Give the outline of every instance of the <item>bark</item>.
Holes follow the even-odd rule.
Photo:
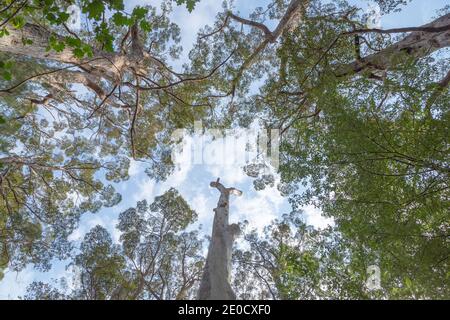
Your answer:
[[[9,35],[0,37],[0,51],[8,53],[40,59],[47,59],[67,64],[77,65],[89,72],[110,80],[119,79],[124,67],[133,62],[125,55],[121,54],[109,53],[98,50],[94,50],[93,57],[82,59],[77,58],[73,53],[71,48],[66,48],[61,52],[57,52],[53,50],[47,50],[50,37],[53,36],[59,40],[63,40],[63,37],[57,35],[38,25],[27,23],[22,29],[16,29],[12,27],[8,28]],[[28,39],[33,43],[25,45],[22,41]]]
[[[97,76],[85,72],[75,71],[62,70],[57,72],[50,74],[42,76],[42,78],[46,83],[53,84],[66,84],[68,83],[73,84],[77,83],[82,84],[86,87],[94,92],[99,98],[103,100],[106,96],[104,89],[100,86],[101,78]]]
[[[163,63],[144,50],[143,45],[139,37],[138,27],[135,25],[131,28],[131,34],[132,44],[130,52],[107,52],[93,48],[93,56],[80,59],[73,54],[72,48],[67,47],[59,53],[54,50],[48,50],[49,40],[52,36],[61,41],[65,41],[63,37],[40,26],[28,23],[23,28],[19,29],[12,27],[8,28],[9,35],[0,37],[0,51],[11,54],[43,60],[49,60],[75,67],[79,70],[69,70],[65,67],[46,75],[45,80],[53,82],[59,78],[65,80],[61,83],[81,83],[91,90],[102,100],[107,96],[100,85],[102,79],[110,83],[111,86],[122,84],[122,80],[125,73],[129,73],[134,74],[139,73],[144,74],[148,73],[150,69],[158,69],[159,72],[167,72],[166,67]],[[23,44],[26,39],[32,40],[32,44]]]
[[[350,76],[357,74],[364,71],[370,71],[394,69],[402,62],[408,59],[418,59],[427,56],[436,51],[450,46],[450,14],[446,14],[425,25],[414,28],[398,28],[389,30],[371,29],[362,29],[349,32],[341,35],[350,35],[356,33],[376,32],[382,34],[400,32],[411,30],[411,33],[401,40],[380,51],[347,64],[337,65],[334,69],[335,75],[339,77]],[[240,78],[244,70],[248,68],[268,45],[273,42],[286,30],[292,30],[301,22],[302,16],[302,9],[307,7],[309,1],[292,0],[289,5],[284,15],[272,33],[264,24],[242,18],[230,13],[228,17],[242,23],[262,30],[264,34],[264,39],[254,50],[241,67],[236,78],[235,83]]]
[[[339,66],[335,69],[335,74],[339,77],[356,74],[368,70],[383,70],[394,69],[402,62],[408,59],[416,60],[429,55],[437,50],[450,46],[450,14],[446,14],[425,25],[420,28],[440,28],[438,32],[422,31],[414,31],[401,40],[376,53],[369,55],[351,63]]]
[[[105,105],[109,105],[128,108],[120,98],[116,98],[112,95],[118,87],[120,91],[123,86],[138,90],[160,90],[167,93],[168,89],[189,81],[202,81],[213,75],[215,71],[223,65],[227,60],[218,65],[211,73],[205,76],[199,75],[195,77],[185,74],[180,74],[175,72],[161,60],[149,53],[139,36],[139,30],[137,25],[133,25],[123,40],[131,36],[131,46],[126,50],[122,46],[118,52],[107,52],[94,48],[92,57],[80,59],[73,54],[72,48],[67,47],[59,53],[54,50],[48,50],[49,40],[53,37],[60,41],[64,41],[64,37],[35,24],[27,23],[23,28],[17,29],[8,25],[8,34],[0,38],[0,51],[19,56],[33,59],[54,61],[62,64],[40,74],[34,75],[8,88],[0,90],[0,94],[11,94],[13,90],[30,80],[44,82],[60,89],[56,91],[64,91],[62,84],[70,84],[77,83],[82,84],[96,95],[102,103],[94,108],[96,112]],[[136,79],[136,83],[140,77],[147,85],[141,87],[128,79]],[[170,92],[171,97],[178,102],[182,101],[175,93]],[[32,44],[24,44],[25,40],[31,40]],[[106,90],[107,86],[114,89],[112,91]],[[165,84],[159,84],[158,78]]]
[[[198,300],[232,300],[237,299],[233,291],[230,284],[232,247],[234,239],[240,232],[238,224],[229,224],[229,196],[232,194],[240,196],[242,192],[234,188],[225,188],[218,180],[210,183],[211,187],[217,188],[220,193],[220,197],[217,206],[214,210],[214,217],[212,235],[207,257],[198,294]]]
[[[246,25],[258,28],[264,32],[264,38],[254,50],[250,56],[244,61],[239,70],[237,75],[233,81],[233,92],[244,71],[250,67],[254,63],[256,59],[266,48],[270,43],[274,43],[283,33],[284,31],[293,29],[301,22],[302,16],[302,11],[309,4],[309,0],[291,0],[285,13],[272,33],[264,24],[241,18],[233,14],[229,14],[228,16],[233,19]]]

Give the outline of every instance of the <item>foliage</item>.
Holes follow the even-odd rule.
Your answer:
[[[245,243],[249,248],[236,250],[234,254],[235,267],[234,287],[240,299],[303,299],[358,299],[370,297],[370,293],[365,289],[365,270],[359,269],[353,269],[353,261],[349,249],[339,236],[338,232],[329,227],[323,230],[316,230],[311,226],[306,225],[301,218],[302,212],[292,212],[287,215],[283,215],[282,219],[273,221],[260,235],[255,229],[245,234]]]
[[[95,300],[116,299],[189,299],[194,297],[203,265],[203,258],[201,254],[202,244],[197,231],[187,231],[186,228],[196,220],[197,213],[193,211],[175,189],[170,189],[156,198],[149,206],[145,200],[138,202],[136,208],[131,208],[121,213],[117,227],[121,234],[119,245],[113,242],[107,230],[99,225],[95,227],[85,235],[78,254],[74,257],[72,265],[78,272],[74,277],[75,289],[71,290],[60,286],[35,282],[29,286],[25,299],[91,299]]]
[[[149,8],[136,5],[130,13],[125,10],[125,4],[123,0],[107,0],[53,1],[37,0],[20,2],[20,1],[9,0],[4,3],[6,9],[1,11],[0,17],[2,29],[2,35],[8,35],[8,28],[12,27],[18,29],[23,28],[27,22],[35,20],[43,21],[50,26],[69,28],[71,23],[70,18],[78,19],[71,16],[71,10],[74,6],[78,7],[80,11],[92,24],[93,37],[101,47],[110,52],[114,50],[113,45],[115,37],[113,30],[122,27],[137,24],[141,27],[144,32],[150,32],[152,28],[152,24],[148,19]],[[81,40],[78,36],[72,34],[62,39],[57,39],[57,37],[50,37],[48,47],[49,50],[61,51],[66,47],[71,48],[77,57],[92,56],[94,50],[89,43]],[[178,5],[185,4],[190,13],[194,8],[198,0],[175,0]],[[108,22],[106,18],[108,15],[112,17]],[[32,42],[25,42],[32,45]]]
[[[118,203],[122,198],[108,182],[116,183],[128,179],[129,157],[145,159],[150,163],[149,175],[166,177],[174,167],[166,155],[170,147],[170,134],[176,128],[192,122],[194,110],[181,103],[187,92],[181,88],[178,93],[171,90],[156,94],[144,92],[137,94],[128,89],[119,90],[116,98],[120,103],[111,104],[111,110],[98,111],[106,101],[107,93],[115,86],[95,77],[90,69],[86,76],[63,61],[52,61],[2,52],[0,56],[0,74],[4,75],[0,83],[0,251],[1,259],[0,270],[6,267],[19,271],[29,262],[44,270],[49,270],[51,257],[66,258],[71,246],[66,237],[77,227],[80,216],[86,212],[96,212],[103,206],[109,207]],[[122,46],[134,25],[138,26],[142,45],[149,45],[155,58],[163,65],[166,57],[176,58],[179,52],[179,29],[167,19],[171,2],[166,3],[160,16],[152,6],[137,6],[128,12],[123,1],[81,1],[76,3],[82,10],[84,28],[71,30],[66,11],[74,1],[7,1],[0,15],[3,39],[19,30],[27,35],[27,30],[38,30],[38,35],[42,35],[46,54],[53,52],[64,54],[68,49],[77,61],[99,54],[128,54]],[[23,36],[21,46],[29,47],[30,52],[39,44]],[[176,1],[192,10],[197,1]],[[129,76],[123,74],[123,82],[131,81]],[[86,84],[86,88],[80,88],[79,84]],[[161,166],[159,171],[151,168]],[[139,103],[134,102],[138,94]]]
[[[254,181],[255,190],[274,186],[280,176],[279,191],[288,196],[294,212],[266,227],[262,235],[252,230],[246,236],[248,249],[239,248],[235,253],[236,264],[234,286],[240,298],[307,299],[348,298],[448,298],[449,240],[449,87],[448,31],[440,25],[449,18],[449,7],[442,8],[436,20],[423,27],[388,30],[367,29],[365,13],[346,1],[275,1],[266,8],[256,8],[248,18],[236,16],[227,1],[214,26],[203,28],[181,74],[171,70],[169,62],[179,56],[180,30],[169,21],[170,2],[164,2],[161,15],[149,5],[125,11],[123,1],[79,1],[90,28],[75,33],[65,27],[68,17],[57,1],[7,2],[10,6],[0,14],[3,21],[0,40],[30,29],[36,21],[43,25],[45,56],[38,44],[23,37],[22,44],[38,53],[31,57],[16,47],[19,56],[13,60],[8,48],[2,49],[0,103],[0,232],[0,269],[10,265],[18,270],[30,261],[47,269],[53,253],[63,257],[70,245],[65,239],[82,213],[118,203],[119,198],[112,188],[99,181],[96,171],[115,183],[127,178],[129,157],[149,162],[147,174],[158,182],[168,176],[174,168],[170,158],[171,134],[178,127],[190,128],[194,119],[218,128],[248,125],[258,118],[264,127],[281,129],[280,170],[269,175],[263,162],[249,164],[243,169]],[[73,292],[61,292],[46,284],[34,283],[27,298],[136,299],[191,298],[202,261],[197,233],[184,230],[197,217],[173,189],[150,204],[143,202],[121,214],[118,228],[121,233],[120,244],[114,244],[106,231],[98,226],[87,235],[73,264],[82,269],[81,285]],[[314,231],[297,218],[304,205],[314,205],[335,222],[335,227]],[[369,292],[364,286],[370,264],[380,267],[382,289]],[[399,11],[408,0],[378,0],[382,14]],[[175,1],[191,11],[197,1]],[[82,89],[74,93],[73,86],[82,84]],[[269,20],[279,24],[269,29]],[[96,62],[108,57],[112,62]],[[183,256],[190,261],[186,268]]]
[[[448,158],[449,98],[448,89],[438,89],[448,71],[448,58],[444,53],[439,53],[417,59],[400,53],[395,59],[395,64],[383,70],[366,69],[359,73],[337,76],[338,68],[355,60],[354,37],[341,36],[353,24],[358,26],[358,17],[349,15],[345,18],[320,18],[327,14],[331,16],[338,12],[352,12],[349,6],[342,4],[324,6],[317,17],[312,4],[310,15],[294,30],[284,35],[277,50],[277,56],[259,93],[246,99],[248,104],[258,105],[261,116],[269,126],[280,127],[282,134],[280,175],[283,182],[294,186],[303,185],[302,193],[291,193],[290,202],[296,210],[308,204],[320,207],[326,216],[333,217],[342,236],[341,242],[348,241],[360,250],[358,259],[365,259],[364,265],[359,266],[362,271],[370,263],[377,264],[382,269],[385,297],[444,298],[449,296],[448,287],[444,284],[448,279],[448,247],[449,175]],[[377,47],[379,51],[402,38],[387,37],[375,34],[364,39],[366,45],[356,48],[363,57],[372,54]]]

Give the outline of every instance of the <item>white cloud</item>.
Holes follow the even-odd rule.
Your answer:
[[[276,189],[272,188],[259,191],[255,191],[250,187],[248,194],[245,193],[240,197],[231,200],[231,210],[230,220],[235,222],[239,221],[248,220],[250,228],[255,228],[261,231],[265,226],[269,225],[272,220],[278,217],[282,214],[283,206],[285,203],[285,199],[281,197]]]
[[[330,225],[334,225],[334,223],[333,219],[325,217],[322,215],[321,210],[311,205],[309,205],[302,208],[304,210],[306,221],[306,223],[313,226],[318,229],[323,229]]]
[[[205,168],[210,175],[213,179],[219,178],[224,185],[229,186],[236,186],[244,181],[248,178],[243,171],[242,167],[237,165],[226,165],[222,166],[218,165],[210,165]]]
[[[128,184],[128,188],[127,193],[131,196],[132,202],[128,204],[134,206],[136,202],[145,199],[149,200],[155,196],[154,191],[155,193],[155,185],[156,185],[155,181],[150,179],[145,173],[141,179],[132,183]]]
[[[189,203],[192,209],[196,211],[198,214],[198,219],[201,224],[204,224],[204,222],[210,219],[212,215],[212,212],[210,204],[208,206],[208,202],[212,202],[207,198],[204,193],[199,193],[194,196],[194,197]]]
[[[142,172],[142,163],[138,161],[131,159],[130,162],[129,170],[128,172],[130,177],[136,176],[137,174]]]
[[[71,241],[80,241],[84,235],[84,234],[80,228],[77,228],[69,235],[68,240]]]

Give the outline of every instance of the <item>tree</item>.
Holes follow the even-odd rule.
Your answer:
[[[292,299],[296,300],[317,299],[396,299],[427,298],[444,299],[448,296],[448,290],[437,283],[442,280],[425,277],[433,282],[429,285],[418,275],[414,275],[405,283],[404,278],[406,270],[393,266],[399,262],[392,257],[380,255],[373,247],[366,246],[357,239],[355,241],[343,235],[337,228],[331,227],[321,230],[316,230],[302,221],[302,212],[294,211],[269,224],[261,234],[253,230],[245,234],[244,249],[237,249],[232,257],[235,264],[233,286],[239,299]],[[380,289],[370,290],[366,285],[370,275],[368,267],[372,265],[379,265],[381,272]]]
[[[38,114],[32,113],[33,105],[8,97],[0,98],[0,110],[5,110],[4,119],[0,124],[0,253],[1,259],[0,268],[9,266],[10,269],[18,271],[28,263],[33,263],[39,268],[45,270],[50,267],[49,262],[53,256],[64,258],[70,248],[66,238],[76,227],[80,215],[87,211],[96,212],[103,206],[112,206],[118,203],[121,198],[110,185],[100,182],[95,173],[100,170],[104,172],[108,180],[118,181],[127,177],[128,159],[119,157],[114,164],[107,158],[100,160],[92,156],[96,147],[92,142],[72,131],[62,133],[50,128],[49,122]]]
[[[244,235],[244,249],[236,249],[233,258],[235,265],[233,286],[241,299],[279,299],[283,300],[332,299],[360,299],[369,298],[372,294],[365,288],[366,270],[361,268],[357,268],[350,247],[339,235],[337,231],[330,227],[323,230],[317,230],[303,222],[302,212],[293,211],[265,227],[262,234],[252,229]]]
[[[81,11],[86,14],[88,32],[70,30],[66,24],[69,17],[64,11],[70,2],[59,3],[39,1],[34,7],[25,2],[12,4],[1,13],[7,17],[4,22],[5,28],[0,39],[0,51],[15,55],[18,64],[27,66],[37,60],[41,67],[40,72],[20,78],[1,90],[4,95],[17,95],[16,90],[25,85],[35,84],[40,86],[30,92],[40,97],[33,102],[54,108],[54,103],[63,104],[56,111],[63,109],[68,122],[75,121],[84,128],[89,128],[101,144],[103,153],[115,155],[125,146],[125,154],[136,159],[151,159],[158,164],[157,152],[164,143],[168,143],[170,129],[192,122],[194,107],[203,107],[195,102],[196,98],[192,93],[190,83],[202,81],[212,75],[200,75],[177,73],[170,68],[165,60],[179,55],[179,28],[166,18],[170,10],[170,1],[164,3],[162,15],[158,15],[155,8],[136,6],[130,14],[124,11],[123,1],[97,1],[81,1]],[[177,4],[186,3],[189,10],[193,10],[196,0],[181,1]],[[71,90],[75,84],[82,85],[84,90]],[[106,10],[112,10],[112,15],[108,18]],[[139,132],[148,132],[144,139]],[[43,15],[44,19],[35,17]],[[31,93],[27,91],[27,99]]]
[[[70,290],[42,282],[34,282],[29,287],[24,299],[87,299],[91,300],[120,299],[192,299],[198,287],[204,260],[201,254],[202,244],[197,231],[186,231],[187,227],[194,222],[197,216],[175,189],[170,189],[156,199],[149,206],[146,201],[140,201],[135,208],[130,208],[120,214],[117,228],[121,233],[119,245],[113,242],[107,230],[100,226],[96,226],[85,236],[78,253],[71,264],[79,272],[75,277],[75,289]]]
[[[446,52],[450,44],[450,7],[443,8],[433,20],[422,26],[389,29],[367,28],[367,15],[345,1],[285,0],[272,2],[266,9],[258,8],[247,18],[232,11],[226,2],[213,27],[204,27],[190,56],[191,62],[179,74],[169,67],[165,48],[176,57],[179,30],[167,20],[167,5],[159,17],[150,7],[136,8],[127,16],[118,2],[86,1],[84,10],[96,27],[93,32],[76,34],[79,39],[65,28],[63,18],[50,19],[51,24],[37,25],[35,15],[48,9],[45,4],[28,11],[25,24],[8,17],[0,41],[0,51],[18,56],[17,66],[24,69],[42,68],[30,78],[11,79],[11,63],[7,61],[0,65],[4,80],[10,84],[1,91],[7,110],[0,118],[12,137],[30,124],[11,121],[15,113],[11,96],[18,97],[21,112],[25,101],[35,108],[63,108],[62,116],[69,131],[84,128],[97,139],[101,155],[112,158],[127,157],[150,161],[149,175],[157,180],[165,177],[172,168],[168,144],[171,132],[178,126],[189,127],[193,119],[204,118],[206,123],[222,128],[248,125],[257,117],[265,127],[279,128],[281,138],[279,175],[281,179],[280,190],[289,196],[294,211],[298,212],[303,205],[315,205],[327,216],[334,218],[336,227],[314,232],[293,217],[285,217],[267,228],[263,236],[251,232],[247,237],[251,250],[237,250],[238,265],[234,287],[239,297],[270,297],[276,299],[323,298],[448,298],[448,265],[449,153],[448,145],[450,76]],[[123,278],[120,264],[101,278],[98,297],[166,298],[177,295],[167,293],[168,280],[161,274],[154,275],[156,283],[147,286],[146,262]],[[215,233],[226,242],[211,241],[224,253],[222,260],[209,255],[207,262],[219,262],[223,271],[217,285],[208,284],[208,263],[204,285],[230,298],[234,294],[228,286],[230,242],[226,229]],[[125,261],[148,260],[147,252],[137,255],[140,231],[134,223],[132,228],[122,230],[131,240],[118,249]],[[245,167],[246,172],[255,179],[255,190],[275,185],[275,178],[257,163]],[[382,290],[369,292],[362,287],[370,264],[380,267]],[[99,229],[99,250],[108,262],[117,252]],[[400,10],[404,0],[378,0],[382,14]],[[56,291],[44,284],[37,284],[31,289],[47,296],[58,296]],[[14,2],[4,12],[16,15],[28,2]],[[4,197],[5,208],[15,195],[7,180],[2,180],[9,195]],[[101,14],[107,2],[113,12],[111,18]],[[12,149],[12,139],[7,135],[0,143]],[[71,92],[72,84],[82,84],[84,92]],[[132,210],[128,215],[132,221],[141,221]],[[30,165],[42,164],[34,153]],[[268,20],[276,20],[275,27],[269,28]],[[111,29],[119,36],[111,38]],[[82,158],[84,164],[93,159]]]
[[[365,28],[365,17],[358,14],[358,9],[343,1],[326,5],[319,1],[280,1],[272,4],[265,10],[259,8],[247,19],[227,11],[218,17],[217,29],[208,31],[199,40],[196,59],[207,62],[206,56],[224,56],[226,50],[237,50],[240,54],[232,61],[234,68],[223,77],[231,82],[228,87],[234,98],[228,109],[235,115],[234,123],[247,124],[254,119],[256,112],[266,127],[279,128],[281,135],[281,163],[279,171],[283,184],[290,184],[291,202],[296,210],[307,203],[320,207],[325,215],[333,217],[344,240],[356,243],[367,260],[380,265],[388,296],[428,297],[447,297],[449,292],[443,283],[447,277],[448,261],[448,157],[449,83],[448,58],[442,53],[449,45],[449,9],[444,7],[435,20],[422,26],[382,30]],[[273,183],[273,178],[258,169],[254,186],[260,189]],[[248,95],[248,87],[256,79],[265,79],[259,93]],[[402,1],[380,1],[384,12],[398,9]],[[279,18],[279,24],[271,31],[263,22],[269,18]],[[204,37],[217,44],[208,51],[202,44],[207,41]],[[306,186],[307,192],[294,194],[299,185]],[[246,26],[243,32],[236,29],[236,24]],[[241,110],[235,112],[235,104],[241,105]]]
[[[129,157],[150,162],[148,174],[158,179],[166,177],[173,167],[170,157],[170,134],[174,129],[191,123],[195,112],[195,95],[190,95],[189,82],[199,80],[197,75],[188,75],[172,71],[165,60],[178,56],[179,29],[166,18],[172,1],[164,2],[162,15],[156,14],[156,8],[136,6],[126,13],[123,1],[6,1],[0,12],[0,129],[0,269],[7,267],[17,271],[30,262],[43,269],[48,269],[50,260],[54,255],[63,259],[70,249],[66,239],[76,226],[81,214],[87,211],[96,212],[103,206],[111,206],[120,202],[120,197],[110,185],[105,185],[104,179],[117,182],[128,178]],[[80,29],[71,28],[68,6],[78,4],[84,18]],[[177,5],[185,4],[190,12],[195,7],[196,0],[177,0]]]
[[[236,297],[230,285],[231,269],[231,261],[233,242],[240,232],[240,227],[236,224],[229,224],[229,209],[230,195],[233,194],[239,196],[243,193],[235,188],[226,188],[220,183],[218,178],[215,182],[211,182],[210,186],[216,188],[220,193],[219,200],[217,206],[214,210],[214,216],[212,234],[202,278],[198,293],[198,300],[234,300]]]

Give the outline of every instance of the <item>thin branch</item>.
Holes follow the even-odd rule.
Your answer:
[[[185,82],[197,82],[205,80],[209,78],[215,74],[219,68],[221,68],[224,64],[228,62],[228,61],[235,52],[236,51],[232,51],[229,56],[218,65],[211,70],[208,74],[201,76],[197,77],[193,77],[183,78],[180,80],[170,83],[166,85],[157,85],[154,87],[144,87],[135,85],[130,82],[123,83],[126,85],[130,86],[134,88],[138,88],[145,91],[152,90],[158,90],[167,89],[175,86]],[[139,75],[139,76],[144,77],[144,75],[140,74]],[[145,78],[148,80],[147,76]]]
[[[94,114],[100,110],[105,103],[109,98],[115,91],[118,86],[117,83],[113,88],[104,98],[98,106],[92,111],[88,117],[88,119],[91,119]]]
[[[450,24],[438,27],[428,27],[424,26],[414,27],[406,27],[386,29],[372,28],[367,28],[357,29],[343,33],[346,35],[350,35],[362,33],[369,33],[390,34],[394,33],[417,32],[431,32],[429,33],[441,32],[450,30]]]
[[[201,40],[211,36],[220,32],[227,26],[228,22],[230,17],[229,14],[227,14],[222,25],[219,28],[212,32],[207,34],[199,35],[199,39]]]
[[[450,70],[449,70],[445,77],[439,82],[437,83],[437,87],[429,98],[426,103],[426,109],[429,111],[438,98],[445,90],[449,85],[450,83]]]
[[[136,79],[136,98],[135,109],[133,115],[132,121],[130,127],[130,134],[131,146],[132,156],[134,160],[136,157],[135,143],[134,139],[135,135],[135,125],[137,117],[140,107],[140,97],[139,80],[139,76],[137,76]]]
[[[240,17],[236,15],[229,11],[227,16],[245,25],[251,26],[259,29],[262,30],[265,35],[266,38],[270,38],[272,39],[274,35],[269,29],[267,26],[261,23],[243,18]]]
[[[6,24],[13,18],[18,14],[18,12],[24,8],[28,1],[29,0],[25,0],[16,10],[16,11],[11,14],[7,19],[0,24],[0,27],[2,27]]]

